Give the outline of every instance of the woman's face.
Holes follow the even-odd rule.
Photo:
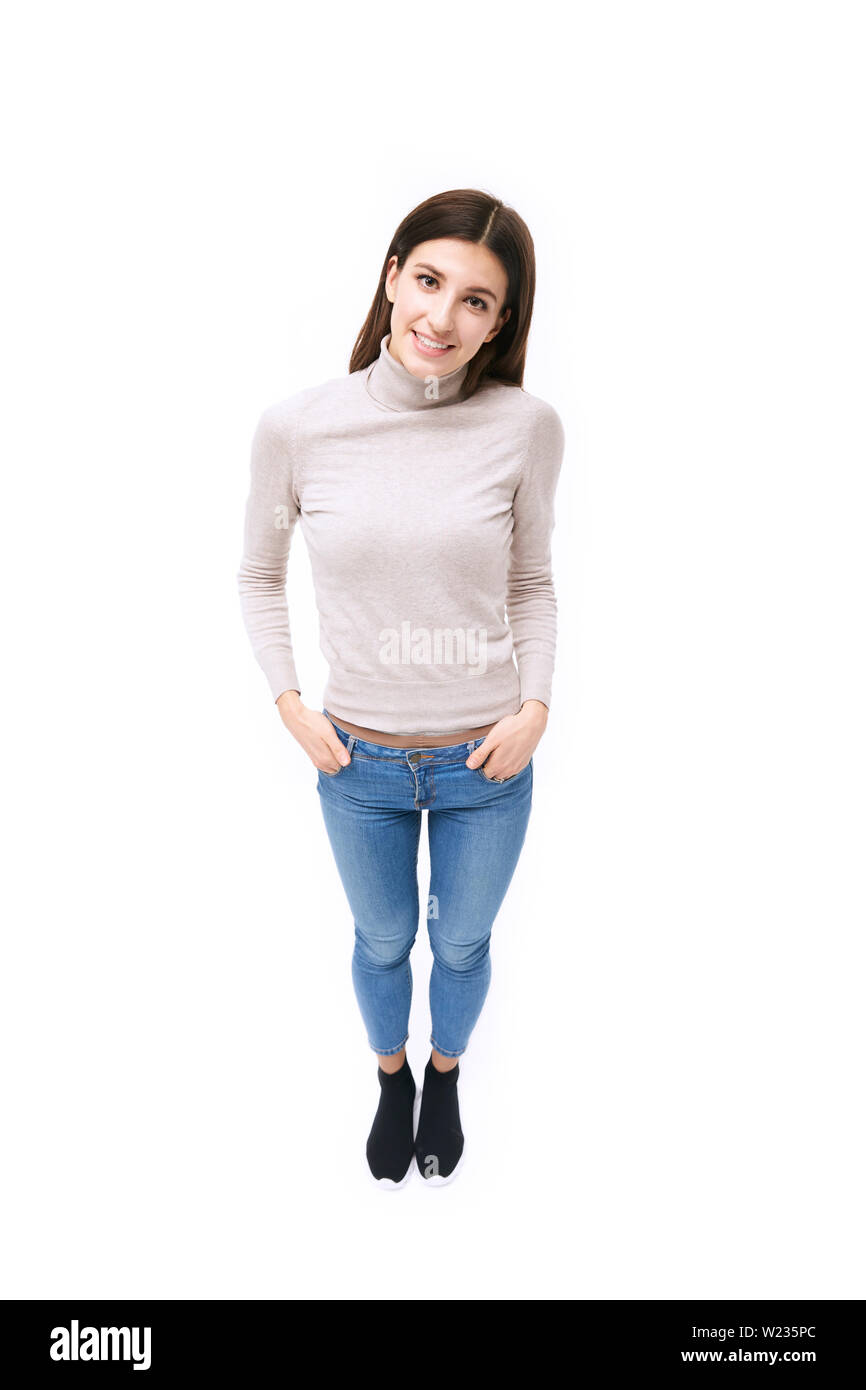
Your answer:
[[[415,376],[440,376],[453,371],[472,358],[483,344],[495,337],[511,314],[504,307],[508,281],[500,260],[486,248],[459,239],[445,238],[420,243],[409,255],[402,270],[398,272],[396,256],[392,257],[386,277],[386,294],[392,305],[389,352]],[[430,347],[424,338],[444,347]]]

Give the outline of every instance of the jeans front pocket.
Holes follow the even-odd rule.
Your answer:
[[[489,785],[504,785],[513,781],[523,776],[529,769],[532,762],[531,757],[526,766],[517,773],[507,778],[501,780],[490,777],[484,772],[484,765],[472,770],[478,775]]]

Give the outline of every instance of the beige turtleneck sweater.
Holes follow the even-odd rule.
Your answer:
[[[254,433],[242,560],[238,580],[244,624],[275,701],[285,690],[303,691],[294,660],[285,585],[292,530],[299,518],[310,558],[320,624],[320,645],[330,667],[322,703],[335,718],[397,734],[441,734],[489,724],[517,711],[530,698],[550,706],[557,623],[550,554],[555,492],[564,450],[564,428],[554,407],[514,385],[487,381],[467,401],[459,398],[468,363],[437,379],[415,377],[388,350],[390,332],[381,340],[379,357],[369,367],[298,392],[265,408]]]

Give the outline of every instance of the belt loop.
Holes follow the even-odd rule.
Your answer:
[[[474,739],[467,742],[466,747],[469,753],[471,754],[475,747],[476,741]]]
[[[350,735],[349,740],[347,746],[347,753],[351,756],[354,746],[357,741],[357,737],[354,735]]]

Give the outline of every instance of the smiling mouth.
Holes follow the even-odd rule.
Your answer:
[[[413,329],[412,332],[424,345],[434,349],[442,350],[453,347],[453,344],[446,344],[434,339],[428,337]]]

